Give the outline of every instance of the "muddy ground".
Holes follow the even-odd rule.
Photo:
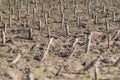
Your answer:
[[[69,31],[69,35],[66,35],[65,26],[61,29],[60,3],[60,0],[35,0],[38,1],[36,5],[32,0],[21,0],[14,0],[18,2],[10,1],[10,7],[9,4],[9,0],[1,0],[0,9],[0,17],[1,15],[0,28],[1,31],[0,36],[1,36],[0,41],[0,80],[120,80],[120,64],[119,66],[120,59],[119,55],[120,51],[120,33],[115,37],[116,32],[119,32],[120,22],[120,0],[91,0],[90,4],[88,0],[74,0],[74,4],[72,0],[63,0],[64,12],[65,19],[65,23],[69,25],[70,30]],[[92,32],[90,44],[90,48],[88,53],[86,53],[87,37],[87,33],[89,33]],[[53,42],[51,44],[47,55],[43,61],[42,59],[44,55],[48,45],[51,38],[53,38]],[[4,45],[2,42],[2,31],[4,31],[4,27],[6,27],[5,38],[6,43]],[[50,10],[50,16],[48,16],[48,23],[46,27],[45,22],[44,13],[48,13]],[[76,16],[82,16],[81,18],[80,25],[76,27]],[[92,12],[94,11],[98,18],[97,23],[94,23],[94,18],[92,18]],[[106,32],[105,19],[107,19],[109,23],[109,30]],[[29,40],[29,29],[32,28],[32,38],[34,39]],[[41,24],[41,30],[39,30],[38,23],[38,18],[40,18],[42,23]],[[87,1],[90,5],[90,13],[88,13],[88,9],[87,5],[85,1]],[[30,11],[27,15],[27,4],[29,3]],[[48,33],[47,29],[48,25],[50,28],[50,35],[48,38]],[[113,15],[112,14],[115,10],[115,21],[112,20]],[[72,46],[77,38],[78,41],[74,48]],[[36,10],[36,14],[33,16],[33,8],[37,9]],[[109,47],[108,46],[108,32],[110,36]],[[18,19],[18,12],[20,9],[20,19]],[[10,28],[9,18],[11,15],[11,26]],[[77,11],[75,16],[74,11],[76,6]],[[73,52],[74,50],[74,54],[70,59],[69,57]],[[59,73],[60,67],[64,64],[64,65]],[[95,79],[95,72],[97,75],[98,79]],[[44,6],[44,10],[42,12],[42,6]],[[22,6],[19,6],[21,2]],[[17,57],[19,59],[15,61]],[[13,9],[14,7],[14,11],[12,11]]]

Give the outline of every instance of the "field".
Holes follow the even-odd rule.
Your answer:
[[[120,80],[120,34],[120,0],[0,0],[0,37],[1,35],[0,42],[0,80]]]

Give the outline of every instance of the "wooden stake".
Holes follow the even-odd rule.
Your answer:
[[[61,21],[61,28],[63,28],[65,23],[64,22],[64,18],[62,18]]]
[[[44,13],[45,17],[45,25],[49,24],[48,23],[47,19],[47,15],[48,14]]]
[[[33,18],[36,17],[36,10],[37,9],[33,8]]]
[[[98,23],[98,19],[96,14],[94,20],[94,24],[97,24]]]
[[[74,11],[74,16],[76,19],[77,10],[75,6]]]
[[[50,27],[48,27],[48,38],[50,38]]]
[[[52,45],[53,39],[52,37],[49,42],[46,50],[43,56],[42,61],[44,60],[47,55],[50,48],[51,43]]]
[[[94,78],[95,76],[94,80],[99,80],[98,77],[98,68],[96,64],[94,67]]]
[[[19,59],[21,56],[19,53],[18,55],[15,59],[15,60],[12,61],[11,64],[15,64]]]
[[[111,40],[113,40],[117,38],[120,32],[119,29],[112,38]]]
[[[91,34],[87,33],[87,40],[86,51],[84,52],[89,53],[91,41],[92,36],[92,32],[89,33]]]
[[[90,4],[87,5],[88,14],[90,14],[91,8],[90,9]]]
[[[20,10],[18,10],[18,20],[20,20],[21,14]]]
[[[32,29],[33,28],[29,29],[29,39],[32,40],[33,39],[32,34]]]
[[[72,47],[73,48],[74,48],[73,52],[71,53],[66,62],[70,60],[68,59],[71,59],[73,56],[77,48],[76,49],[76,44],[78,41],[77,37]],[[55,76],[58,76],[63,69],[66,65],[67,64],[62,64],[59,69]]]
[[[13,26],[12,25],[12,20],[10,15],[9,17],[9,27]]]
[[[77,37],[75,40],[75,41],[72,46],[74,48],[78,41],[79,41]]]
[[[109,23],[107,19],[105,21],[106,31],[109,31]]]
[[[4,32],[6,33],[7,24],[5,22],[4,27]]]
[[[116,21],[115,18],[115,11],[113,11],[112,14],[112,21],[115,22]]]
[[[2,22],[2,15],[0,15],[0,22]]]
[[[29,14],[30,10],[29,6],[29,2],[27,0],[27,14]]]
[[[6,43],[5,33],[6,32],[2,31],[2,44],[5,45]]]
[[[41,19],[38,19],[38,25],[40,31],[41,29]]]
[[[69,35],[69,26],[70,25],[66,24],[66,35]]]

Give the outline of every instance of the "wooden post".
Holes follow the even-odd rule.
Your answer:
[[[0,6],[2,6],[2,0],[0,0]]]
[[[11,15],[9,17],[9,27],[11,27],[12,26],[12,22]]]
[[[119,29],[112,38],[111,40],[113,40],[117,38],[120,33]]]
[[[30,10],[29,5],[29,1],[27,1],[27,14],[29,14]]]
[[[63,28],[65,23],[64,22],[64,18],[62,18],[61,21],[61,28]]]
[[[112,14],[112,21],[115,22],[116,21],[115,18],[115,11],[113,11]]]
[[[33,39],[32,34],[32,28],[30,28],[29,31],[29,39],[32,40]]]
[[[50,27],[46,27],[49,29],[47,29],[48,35],[49,40],[50,38]]]
[[[48,14],[44,13],[45,19],[45,25],[49,24],[48,23],[47,19],[47,15]]]
[[[105,21],[106,31],[109,31],[109,23],[107,19]]]
[[[12,7],[11,10],[12,15],[14,15],[14,7]]]
[[[76,7],[74,7],[74,17],[76,17],[77,11]]]
[[[19,0],[14,0],[14,5],[16,5],[18,1]]]
[[[90,9],[90,4],[87,4],[88,16],[90,14],[91,8]]]
[[[80,25],[80,17],[78,15],[76,21],[76,26],[79,27]]]
[[[5,22],[4,27],[4,32],[6,33],[7,24]]]
[[[92,32],[89,33],[88,31],[87,36],[87,40],[86,51],[84,52],[89,53],[90,47],[92,36]]]
[[[10,10],[11,7],[10,0],[8,0],[8,9]]]
[[[36,10],[37,9],[33,8],[33,18],[36,17]]]
[[[106,10],[106,8],[104,4],[103,6],[103,12],[102,10],[103,14],[104,14]]]
[[[73,42],[72,48],[74,48],[73,52],[71,53],[66,62],[73,57],[74,54],[77,48],[76,49],[76,45],[78,41],[78,39],[76,37],[74,44]],[[62,70],[66,65],[67,64],[62,64],[59,69],[55,75],[56,76],[58,76]]]
[[[38,25],[40,31],[41,29],[41,19],[38,18]]]
[[[77,43],[78,43],[79,39],[77,38],[76,37],[75,41],[72,46],[74,48]]]
[[[96,14],[94,20],[94,24],[97,24],[98,23],[98,19]]]
[[[42,8],[41,12],[44,13],[45,9],[45,6],[43,2],[42,4]]]
[[[108,50],[110,47],[110,33],[108,33]]]
[[[49,13],[51,13],[49,9],[48,13],[48,17],[49,19],[51,14]]]
[[[72,6],[75,7],[75,0],[72,0]]]
[[[46,50],[43,56],[42,61],[44,60],[47,55],[50,48],[51,43],[52,45],[53,39],[52,37],[49,42]]]
[[[96,18],[95,17],[95,13],[96,12],[92,11],[92,19]]]
[[[20,10],[18,10],[18,20],[20,20],[21,14]]]
[[[0,22],[2,22],[2,13],[0,16]]]
[[[66,35],[69,35],[69,26],[70,25],[66,24]]]
[[[2,43],[4,46],[6,42],[5,33],[6,32],[2,31]]]
[[[98,68],[96,64],[94,67],[94,78],[95,76],[94,80],[99,80],[98,77],[98,73],[99,75],[98,70]]]

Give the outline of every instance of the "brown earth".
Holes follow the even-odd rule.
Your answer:
[[[118,35],[115,39],[111,40],[117,31],[119,31],[120,23],[120,1],[118,0],[91,0],[91,1],[90,5],[91,9],[90,13],[88,14],[87,8],[84,0],[74,0],[75,4],[76,5],[77,5],[77,11],[76,15],[78,16],[82,16],[81,21],[81,26],[76,26],[76,19],[74,15],[74,8],[72,0],[63,0],[63,5],[67,5],[66,6],[64,10],[65,19],[65,23],[69,24],[70,30],[70,34],[66,35],[65,27],[61,28],[60,5],[60,4],[59,0],[35,0],[39,2],[35,5],[36,4],[31,1],[33,0],[29,0],[30,12],[31,13],[27,14],[27,0],[21,0],[22,4],[21,9],[20,6],[20,1],[18,0],[16,4],[14,5],[14,1],[12,0],[10,2],[10,10],[9,7],[9,0],[2,0],[2,2],[0,6],[0,14],[2,17],[2,19],[0,23],[0,31],[1,29],[0,37],[1,35],[0,42],[1,42],[0,47],[0,80],[96,80],[95,77],[95,69],[99,70],[98,71],[98,80],[120,80],[120,67],[119,65],[120,59],[119,55],[120,51],[120,34],[118,34]],[[46,12],[50,11],[50,17],[48,17],[48,25],[50,28],[50,38],[54,38],[49,50],[48,54],[45,58],[45,59],[41,61],[42,58],[44,54],[49,43],[47,28],[45,24],[44,13],[48,13]],[[92,33],[92,38],[91,40],[89,53],[85,53],[87,43],[86,42],[87,36],[88,26],[89,24],[89,28]],[[110,46],[108,49],[108,31],[107,33],[105,23],[105,19],[108,19],[110,27],[109,26],[110,42]],[[4,25],[2,24],[7,24],[6,33],[5,31],[6,38],[6,42],[3,46],[2,39],[2,32],[4,29]],[[92,16],[92,11],[96,11],[98,18],[98,23],[94,25],[94,19],[90,16]],[[69,59],[70,54],[75,50],[72,46],[75,41],[76,37],[79,40],[75,46],[76,49],[74,55]],[[32,35],[33,39],[29,41],[28,32],[29,28],[33,28]],[[40,18],[42,22],[41,30],[39,31],[37,24],[38,22],[38,18]],[[114,23],[112,20],[112,12],[115,11],[116,13],[115,17],[116,21]],[[10,14],[12,18],[12,25],[13,26],[9,27],[9,18]],[[56,77],[56,74],[59,70],[61,65],[62,65],[65,64],[63,68],[60,72]],[[20,20],[18,20],[18,12],[19,8],[21,12]],[[37,9],[36,10],[36,16],[33,17],[33,8]],[[42,7],[43,3],[45,5],[44,12],[42,12]],[[17,56],[20,56],[18,60],[14,63],[13,61],[15,60]],[[103,6],[107,7],[106,8],[104,14],[103,11]],[[11,10],[14,6],[14,14],[13,15]],[[25,27],[24,25],[24,20],[26,23]],[[105,15],[109,14],[109,16]],[[27,22],[28,19],[28,24]]]

